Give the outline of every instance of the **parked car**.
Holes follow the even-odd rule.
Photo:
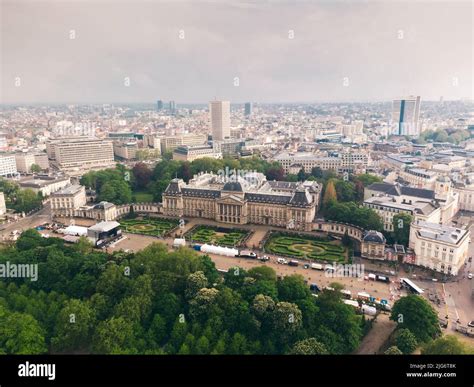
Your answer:
[[[468,273],[468,279],[472,279],[473,278],[473,274],[472,273]]]
[[[263,256],[259,256],[257,259],[261,261],[269,261],[270,259],[268,256],[264,255]]]
[[[305,269],[309,269],[310,265],[308,264],[304,264],[303,267]]]
[[[282,258],[278,258],[277,261],[278,264],[286,264],[284,265],[288,264],[288,261],[286,259]]]

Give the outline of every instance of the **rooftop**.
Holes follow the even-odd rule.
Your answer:
[[[84,187],[80,185],[76,184],[75,184],[68,186],[52,194],[52,196],[71,195],[73,195],[84,189]]]
[[[422,238],[441,241],[456,245],[462,240],[469,234],[469,230],[443,225],[432,223],[417,221],[415,225],[418,228],[416,232]]]

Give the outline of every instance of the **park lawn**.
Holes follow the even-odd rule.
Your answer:
[[[147,192],[141,191],[132,192],[136,199],[136,203],[152,203],[153,201],[153,194]]]
[[[297,258],[307,258],[318,261],[341,262],[346,261],[347,253],[347,249],[340,245],[340,242],[336,242],[322,239],[302,236],[280,235],[271,235],[265,245],[265,251],[272,253],[284,255]]]

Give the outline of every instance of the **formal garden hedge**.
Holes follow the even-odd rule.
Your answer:
[[[186,239],[192,240],[190,241],[232,247],[242,245],[247,238],[250,232],[246,230],[236,229],[229,229],[225,228],[200,225],[195,227],[185,234]]]
[[[179,221],[171,219],[123,219],[119,221],[124,232],[138,234],[160,237],[165,235],[177,227]]]
[[[271,253],[278,254],[290,257],[301,258],[307,258],[313,260],[319,260],[333,262],[345,262],[347,255],[347,249],[336,243],[340,242],[330,241],[329,239],[303,235],[292,234],[272,233],[268,238],[264,246],[264,251]]]

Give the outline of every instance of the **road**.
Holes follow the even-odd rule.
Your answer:
[[[24,231],[30,228],[34,228],[46,222],[51,222],[50,209],[50,205],[48,201],[41,210],[37,212],[32,215],[20,219],[14,222],[0,225],[0,239],[5,240],[10,234],[14,230]]]
[[[212,254],[208,254],[215,263],[217,268],[226,270],[232,267],[238,266],[247,269],[259,266],[270,266],[276,271],[277,275],[284,276],[294,274],[300,274],[310,283],[315,283],[320,287],[328,286],[332,282],[338,282],[344,285],[346,289],[351,291],[354,297],[359,292],[363,291],[367,292],[373,296],[379,298],[391,299],[391,293],[397,293],[397,298],[399,297],[399,293],[395,291],[395,285],[378,282],[360,280],[356,278],[339,277],[335,278],[327,277],[324,271],[320,271],[309,269],[304,269],[301,263],[298,267],[293,267],[286,265],[277,264],[275,256],[266,254],[272,259],[268,262],[263,262],[258,260],[230,257]],[[158,242],[166,243],[171,250],[172,248],[173,239],[160,239],[152,237],[140,235],[123,233],[126,239],[118,243],[114,246],[108,249],[109,252],[122,249],[124,250],[135,251],[141,250],[151,243]],[[390,302],[393,304],[394,300]]]

